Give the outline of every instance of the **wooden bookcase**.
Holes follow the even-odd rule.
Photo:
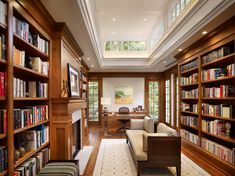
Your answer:
[[[0,173],[0,175],[8,175],[12,176],[14,173],[14,169],[19,166],[28,159],[36,154],[43,149],[49,147],[49,139],[40,145],[34,150],[26,151],[24,155],[16,161],[14,158],[15,145],[17,136],[22,134],[28,130],[36,130],[36,128],[42,125],[46,127],[50,127],[50,74],[50,67],[52,40],[48,32],[42,26],[39,21],[36,21],[31,14],[29,14],[30,9],[26,9],[21,3],[21,1],[3,0],[6,5],[6,24],[0,24],[0,34],[5,34],[6,46],[6,58],[4,59],[0,58],[0,72],[6,72],[5,87],[5,96],[0,96],[0,109],[6,109],[6,117],[7,129],[6,133],[0,135],[0,146],[7,146],[8,153],[7,156],[7,162],[8,166],[6,170]],[[31,123],[24,123],[22,126],[23,121],[20,121],[21,126],[16,127],[16,121],[14,113],[15,109],[21,110],[26,108],[30,108],[33,106],[41,107],[42,106],[48,107],[40,111],[48,112],[41,116],[39,121],[39,115],[36,116],[37,120]],[[21,65],[15,63],[15,54],[14,56],[15,49],[22,51],[24,51],[25,55],[30,56],[30,60],[35,57],[49,66],[45,67],[49,70],[48,72],[35,71],[32,67],[31,61],[25,59],[25,63],[24,65],[23,60]],[[40,84],[41,88],[38,88],[38,94],[34,97],[30,97],[24,92],[28,92],[28,86],[29,82]],[[25,33],[21,35],[14,30],[18,27],[15,24],[16,17],[20,22],[25,22]],[[43,40],[38,39],[37,45],[34,38],[34,44],[32,39],[29,39],[31,35],[39,37]],[[34,2],[25,1],[24,5],[29,6],[29,4]],[[16,82],[15,78],[25,81],[25,83],[21,82]],[[35,10],[35,6],[31,5],[31,10]],[[41,12],[38,12],[38,17],[40,17]],[[18,89],[16,89],[16,84],[18,84]]]
[[[179,115],[181,121],[180,126],[180,131],[182,138],[183,146],[190,150],[194,154],[206,160],[211,164],[219,169],[226,174],[231,175],[235,174],[235,96],[235,31],[234,23],[235,17],[233,17],[214,31],[187,48],[185,51],[175,56],[178,60],[179,92],[180,92]]]

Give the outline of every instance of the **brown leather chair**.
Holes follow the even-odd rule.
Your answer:
[[[119,131],[124,130],[124,131],[129,128],[126,127],[126,125],[129,121],[129,119],[120,119],[117,121],[119,121],[124,125],[122,127],[117,130]],[[120,107],[119,110],[119,114],[129,114],[129,108],[127,107]]]

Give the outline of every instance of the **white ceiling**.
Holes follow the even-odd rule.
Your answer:
[[[220,20],[214,20],[232,6],[234,7],[235,0],[193,0],[194,3],[190,9],[190,13],[186,13],[181,16],[181,20],[177,20],[173,26],[168,29],[155,48],[148,55],[148,57],[143,57],[135,58],[131,57],[117,58],[104,58],[103,52],[104,40],[148,40],[154,25],[158,24],[158,19],[166,17],[166,11],[173,0],[41,0],[56,22],[65,22],[84,53],[83,58],[92,71],[121,72],[154,72],[163,71],[175,64],[175,60],[173,56],[178,53],[179,48],[184,49],[195,41],[202,37],[201,32],[206,29],[209,32],[224,21],[235,14],[234,8],[230,9],[230,13],[226,13]],[[116,17],[116,21],[112,20]],[[146,21],[142,20],[146,17]]]
[[[163,14],[168,8],[170,0],[148,0],[148,2],[145,0],[97,0],[93,2],[95,3],[95,7],[100,33],[100,37],[103,44],[107,40],[148,40],[149,35],[157,21],[161,18]],[[114,17],[117,20],[113,20]]]

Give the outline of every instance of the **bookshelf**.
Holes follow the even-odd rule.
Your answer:
[[[45,28],[43,28],[39,21],[35,21],[35,16],[31,14],[25,9],[25,5],[30,7],[35,10],[35,2],[33,1],[24,4],[20,1],[0,0],[0,76],[1,80],[0,89],[0,112],[4,111],[6,115],[0,114],[0,157],[3,158],[0,168],[0,175],[14,175],[14,172],[19,172],[20,166],[27,167],[30,161],[36,164],[36,156],[41,162],[43,157],[46,162],[49,158],[48,150],[50,143],[49,138],[50,116],[50,75],[49,71],[51,56],[50,52],[52,40],[51,36]],[[20,139],[30,134],[33,134],[31,143],[25,138],[23,143]],[[48,20],[45,18],[40,18],[40,20]],[[39,9],[38,16],[42,13]],[[45,157],[42,156],[43,151]],[[18,154],[22,155],[18,158]],[[2,5],[6,6],[3,9]],[[18,62],[15,60],[19,58]]]
[[[188,148],[191,152],[203,157],[210,163],[215,166],[223,169],[222,172],[229,175],[235,172],[235,88],[235,38],[234,27],[230,25],[234,23],[234,17],[216,29],[217,32],[202,39],[187,48],[186,52],[180,53],[175,56],[178,61],[178,74],[180,81],[179,90],[181,93],[179,97],[180,98],[179,109],[179,116],[181,120],[180,127],[180,133],[183,138],[183,147]]]

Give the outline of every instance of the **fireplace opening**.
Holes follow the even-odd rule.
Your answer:
[[[78,120],[72,124],[73,135],[72,150],[72,155],[74,159],[78,153],[81,149],[81,122],[80,122],[81,120],[80,119]]]

